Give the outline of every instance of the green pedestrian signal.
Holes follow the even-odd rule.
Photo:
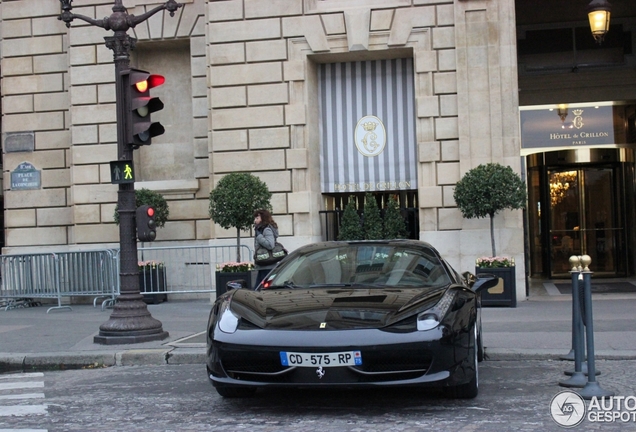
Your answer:
[[[116,161],[110,161],[111,183],[116,184],[133,183],[135,182],[134,169],[133,162],[128,160],[122,161],[120,160]]]

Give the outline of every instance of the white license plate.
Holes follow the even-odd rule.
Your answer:
[[[316,367],[321,366],[326,367],[349,366],[356,366],[362,364],[361,351],[344,351],[346,352],[324,353],[308,353],[286,352],[280,352],[281,362],[283,366],[312,367]]]

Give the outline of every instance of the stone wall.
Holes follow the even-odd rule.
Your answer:
[[[436,245],[461,270],[471,270],[475,257],[489,254],[488,220],[463,220],[452,198],[454,185],[467,170],[485,162],[501,162],[520,172],[514,0],[189,0],[173,19],[162,12],[135,29],[141,53],[137,67],[160,65],[163,45],[185,43],[190,51],[190,64],[178,59],[169,63],[191,78],[189,100],[183,100],[182,91],[171,92],[168,80],[161,98],[191,111],[192,123],[170,125],[154,146],[135,152],[135,163],[145,180],[135,185],[162,191],[170,203],[171,218],[157,240],[231,242],[236,233],[211,223],[207,214],[209,188],[230,171],[250,171],[266,182],[273,193],[274,214],[288,249],[323,238],[318,213],[324,206],[320,183],[317,64],[406,57],[414,58],[419,168],[420,237]],[[6,238],[9,249],[49,245],[69,247],[117,242],[119,231],[112,221],[118,188],[110,183],[108,162],[117,158],[113,56],[103,43],[109,33],[76,20],[68,30],[58,19],[59,1],[24,0],[2,3],[3,132],[35,131],[34,152],[4,153]],[[523,244],[521,211],[496,216],[498,250],[518,260],[518,287],[523,290]],[[6,186],[9,173],[25,159],[42,171],[42,190],[12,191]],[[96,18],[111,15],[112,0],[75,0],[73,12]],[[123,0],[130,13],[139,15],[159,0]],[[173,117],[155,115],[166,126]],[[176,160],[174,173],[166,160]],[[252,244],[246,232],[245,244]]]

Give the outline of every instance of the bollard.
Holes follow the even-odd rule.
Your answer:
[[[566,360],[571,361],[575,360],[575,334],[574,330],[576,321],[575,316],[576,310],[575,305],[573,300],[572,315],[572,338],[571,347],[570,351],[566,354],[560,357],[561,360]],[[571,269],[570,273],[571,273],[572,282],[571,283],[573,292],[576,285],[576,279],[573,273],[574,272],[578,271],[579,260],[577,256],[572,255],[569,259]]]
[[[578,288],[578,302],[575,303],[575,300],[573,296],[573,305],[578,303],[579,324],[577,328],[578,333],[580,336],[580,345],[581,353],[580,358],[582,363],[581,368],[582,373],[586,375],[588,374],[588,370],[586,358],[586,352],[585,331],[584,327],[585,325],[584,318],[585,314],[584,295],[584,282],[582,273],[579,272],[577,288]],[[572,370],[566,370],[563,374],[571,376],[575,372]],[[594,373],[598,376],[602,373],[597,369]],[[572,333],[574,339],[575,332],[574,329]],[[573,314],[575,310],[573,306]],[[573,328],[575,328],[573,324]]]
[[[581,256],[581,265],[583,266],[584,288],[584,318],[586,334],[586,341],[588,357],[587,359],[588,371],[588,382],[578,393],[583,399],[588,399],[614,396],[614,392],[603,390],[596,380],[596,374],[594,354],[593,314],[592,311],[591,285],[591,276],[592,272],[588,269],[592,259],[587,255]]]
[[[585,386],[587,382],[582,365],[585,358],[585,348],[583,334],[583,323],[581,313],[580,291],[579,288],[581,274],[580,257],[576,256],[571,256],[569,260],[572,267],[571,271],[572,291],[572,350],[574,353],[574,372],[570,373],[564,372],[572,377],[558,383],[563,387],[577,387],[581,388]]]

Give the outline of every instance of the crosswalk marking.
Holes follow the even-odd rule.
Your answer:
[[[0,391],[5,390],[23,389],[36,388],[44,388],[44,382],[16,382],[14,383],[0,383]]]
[[[28,393],[30,394],[26,394],[4,395],[0,395],[0,400],[19,399],[37,399],[39,398],[43,399],[45,397],[44,393]]]
[[[21,417],[46,415],[48,412],[48,404],[38,403],[45,400],[45,393],[32,390],[37,389],[44,389],[43,373],[37,373],[27,373],[0,375],[0,418],[5,417]],[[47,429],[38,429],[17,428],[13,429],[0,429],[0,432],[47,432]]]
[[[48,430],[44,429],[0,429],[0,432],[48,432]]]
[[[19,378],[43,378],[44,374],[41,372],[33,372],[31,373],[18,373],[12,374],[0,375],[0,381],[5,380],[13,380]]]
[[[0,417],[5,416],[17,416],[36,415],[47,414],[47,405],[17,405],[13,406],[0,406]]]

